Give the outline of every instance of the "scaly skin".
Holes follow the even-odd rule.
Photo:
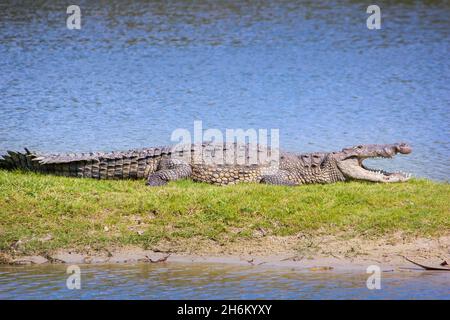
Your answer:
[[[198,181],[221,185],[233,184],[241,182],[256,182],[289,186],[313,183],[330,183],[355,179],[376,182],[401,182],[409,179],[409,175],[401,173],[391,173],[367,169],[362,163],[365,158],[381,157],[389,158],[398,153],[409,154],[412,150],[408,144],[402,143],[375,145],[362,145],[344,149],[338,152],[326,152],[299,154],[280,151],[278,157],[276,150],[264,149],[259,146],[231,144],[215,144],[208,143],[201,145],[192,145],[181,147],[164,147],[133,150],[125,152],[62,154],[41,154],[28,151],[21,153],[9,151],[0,162],[0,167],[8,169],[20,169],[66,176],[102,179],[147,179],[148,186],[161,186],[170,181],[188,178]],[[262,160],[262,155],[274,156],[279,164]],[[256,154],[251,152],[257,150]]]

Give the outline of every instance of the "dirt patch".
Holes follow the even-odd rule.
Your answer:
[[[444,236],[436,238],[408,238],[399,233],[384,239],[367,239],[357,238],[345,239],[334,236],[310,236],[303,234],[290,237],[263,236],[259,238],[222,244],[211,240],[192,239],[174,242],[162,242],[148,250],[137,247],[129,247],[111,248],[99,251],[87,250],[83,251],[61,250],[40,256],[16,256],[4,253],[0,255],[0,263],[17,264],[65,263],[70,264],[93,263],[130,263],[145,262],[149,263],[176,262],[239,263],[253,265],[271,265],[307,268],[314,270],[323,270],[360,268],[373,264],[379,265],[386,269],[400,267],[414,267],[402,257],[404,256],[430,264],[437,264],[450,258],[450,236]]]

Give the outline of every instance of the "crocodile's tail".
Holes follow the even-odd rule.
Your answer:
[[[32,166],[31,160],[33,156],[32,153],[28,150],[26,148],[24,153],[20,152],[7,151],[8,155],[3,155],[3,158],[0,158],[0,168],[3,169],[13,170],[15,169],[30,170]]]
[[[154,172],[157,167],[159,159],[166,154],[170,154],[170,147],[161,147],[148,149],[134,150],[123,152],[113,152],[105,153],[99,152],[93,153],[59,154],[39,154],[25,149],[25,152],[17,152],[9,151],[0,160],[0,168],[11,170],[25,170],[57,175],[76,177],[84,177],[100,179],[138,179],[147,177],[149,173]]]

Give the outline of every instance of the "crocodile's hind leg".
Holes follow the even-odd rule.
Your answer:
[[[160,186],[164,185],[168,182],[190,177],[192,173],[192,169],[189,164],[181,160],[175,159],[162,159],[159,164],[157,171],[149,175],[146,184],[149,186]]]
[[[293,186],[298,185],[298,184],[289,179],[288,174],[285,170],[280,170],[276,172],[276,173],[268,175],[263,175],[259,183],[278,185]]]

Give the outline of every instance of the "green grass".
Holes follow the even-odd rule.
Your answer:
[[[21,240],[22,253],[36,253],[62,248],[88,248],[99,249],[112,246],[137,245],[148,248],[162,240],[211,239],[222,243],[253,238],[255,230],[263,229],[270,235],[288,236],[302,232],[310,234],[337,234],[346,237],[360,236],[377,238],[400,231],[410,236],[437,236],[449,233],[450,227],[450,184],[416,180],[399,184],[380,184],[357,182],[289,187],[249,184],[221,187],[187,181],[171,183],[165,187],[151,188],[145,186],[143,181],[102,181],[49,176],[27,173],[0,171],[0,252],[10,252],[15,242]],[[49,234],[51,239],[44,240]]]

